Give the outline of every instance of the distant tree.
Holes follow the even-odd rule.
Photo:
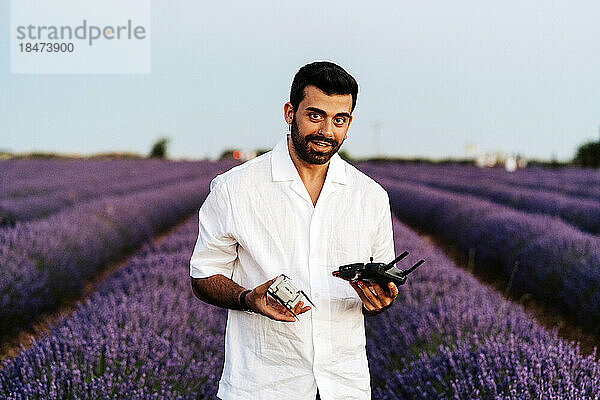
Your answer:
[[[169,140],[168,138],[164,137],[159,139],[154,143],[154,144],[149,155],[150,158],[166,158],[167,152],[167,147]]]
[[[352,157],[349,154],[346,150],[339,150],[338,153],[341,158],[347,161],[353,161]]]
[[[592,141],[593,142],[588,142],[580,146],[577,151],[575,158],[573,160],[573,164],[579,165],[585,167],[592,167],[596,168],[600,167],[600,142]]]
[[[552,168],[559,168],[561,165],[559,161],[555,152],[552,152],[550,161],[549,166]]]

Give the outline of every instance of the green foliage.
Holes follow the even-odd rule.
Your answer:
[[[169,140],[168,138],[164,137],[159,139],[154,143],[149,156],[151,158],[166,158],[167,152],[167,147]]]
[[[347,161],[351,161],[353,160],[352,158],[346,150],[339,150],[338,153],[341,158]]]
[[[588,142],[582,145],[578,148],[577,153],[573,161],[574,164],[579,165],[585,167],[592,167],[596,168],[600,167],[600,142],[594,142]]]

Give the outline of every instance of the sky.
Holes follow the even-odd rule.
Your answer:
[[[314,60],[330,60],[341,65],[359,81],[359,95],[349,136],[342,148],[354,157],[383,156],[442,158],[465,158],[467,149],[521,154],[529,158],[569,160],[580,144],[600,137],[600,1],[508,1],[498,2],[464,1],[416,2],[392,1],[226,1],[152,0],[151,74],[10,74],[10,1],[0,1],[0,149],[15,152],[37,151],[86,154],[115,151],[147,153],[158,137],[170,137],[169,154],[174,158],[216,157],[225,149],[270,149],[288,129],[283,119],[283,105],[288,99],[292,77],[301,66]]]

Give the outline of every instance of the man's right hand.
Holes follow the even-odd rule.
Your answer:
[[[272,319],[279,321],[292,322],[296,321],[294,315],[275,299],[268,295],[268,288],[275,282],[276,278],[274,278],[258,286],[246,295],[245,301],[249,308]],[[294,314],[298,315],[310,310],[310,306],[304,306],[304,302],[300,301],[293,310]]]

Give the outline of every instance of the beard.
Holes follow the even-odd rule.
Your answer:
[[[302,137],[299,132],[295,117],[294,115],[291,126],[291,138],[297,155],[304,161],[310,164],[316,164],[321,165],[327,163],[335,153],[339,150],[345,139],[340,142],[332,138],[327,138],[321,135],[314,134],[310,134],[305,137]],[[316,151],[308,145],[312,141],[318,141],[327,143],[331,145],[330,151]]]

